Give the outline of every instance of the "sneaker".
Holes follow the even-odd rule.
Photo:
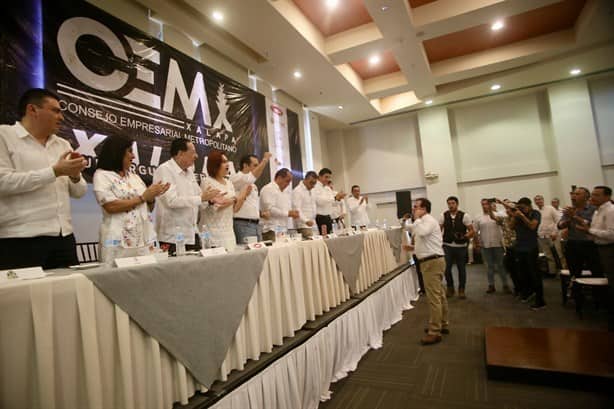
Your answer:
[[[486,291],[487,294],[495,293],[496,291],[495,287],[493,285],[489,285],[487,290]]]
[[[459,299],[466,299],[465,290],[459,288],[458,293]]]
[[[532,293],[526,296],[522,297],[521,297],[520,301],[523,303],[526,303],[533,299],[535,297],[535,293]]]
[[[449,298],[453,297],[455,295],[455,291],[453,287],[447,287],[446,293],[446,297]]]
[[[546,305],[545,303],[535,303],[530,306],[530,309],[534,311],[538,311],[542,309],[545,309]]]

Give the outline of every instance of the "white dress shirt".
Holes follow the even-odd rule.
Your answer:
[[[333,212],[333,207],[336,201],[335,199],[335,195],[330,187],[324,185],[318,180],[315,187],[313,189],[313,193],[315,197],[316,203],[316,214],[321,215],[326,215],[331,216]]]
[[[287,229],[288,225],[288,213],[291,209],[291,195],[281,191],[278,184],[273,181],[263,187],[260,194],[260,207],[263,212],[267,211],[271,213],[269,219],[262,219],[263,225],[263,232],[274,231],[277,226],[281,227],[283,229]]]
[[[538,209],[541,215],[541,221],[538,228],[538,237],[543,238],[551,238],[552,234],[558,234],[558,229],[557,224],[560,219],[559,214],[553,206],[549,205],[544,205],[542,209]]]
[[[589,231],[590,234],[594,236],[594,240],[596,244],[601,245],[610,244],[614,243],[614,205],[609,201],[602,204],[595,212],[593,216]]]
[[[305,186],[303,182],[300,182],[293,191],[292,198],[292,208],[299,211],[299,218],[295,220],[296,229],[309,228],[306,224],[307,221],[314,221],[315,225],[316,205],[313,190],[308,190]]]
[[[70,197],[80,198],[87,192],[87,185],[83,177],[75,184],[66,176],[56,177],[52,168],[64,152],[73,150],[68,141],[55,135],[50,135],[44,147],[17,121],[14,125],[0,125],[0,238],[21,238],[41,236],[66,236],[72,234]]]
[[[332,207],[331,217],[332,219],[336,219],[346,214],[346,208],[344,200],[339,200],[338,202],[336,199]],[[335,198],[338,192],[336,191],[332,191],[332,192]]]
[[[224,247],[227,251],[234,251],[236,244],[236,239],[233,228],[233,216],[234,210],[232,204],[223,208],[215,204],[210,206],[201,206],[200,219],[199,223],[208,227],[215,245]],[[224,179],[223,184],[212,177],[206,177],[201,180],[201,191],[205,191],[210,188],[216,189],[225,194],[223,199],[235,199],[236,197],[234,186],[229,180]]]
[[[177,232],[175,228],[179,227],[184,235],[186,244],[194,245],[195,241],[196,224],[201,203],[201,191],[191,167],[184,171],[172,157],[156,169],[153,176],[153,182],[171,183],[168,191],[156,199],[156,230],[159,242],[175,243]]]
[[[352,225],[361,226],[368,226],[370,221],[367,213],[368,205],[367,201],[364,199],[361,205],[360,200],[364,198],[360,195],[358,199],[353,196],[351,196],[347,199],[347,203],[350,214],[351,222]]]
[[[481,247],[484,248],[490,248],[503,247],[502,225],[505,217],[501,214],[495,213],[494,215],[497,221],[492,219],[489,214],[483,213],[474,219],[475,231],[479,238]]]
[[[444,254],[442,246],[443,243],[442,234],[439,223],[434,217],[429,214],[425,214],[420,218],[416,219],[413,223],[407,225],[407,227],[413,235],[415,244],[415,248],[414,252],[417,258],[420,259],[435,255],[442,255]]]
[[[251,172],[245,173],[241,171],[231,176],[230,180],[233,184],[236,192],[241,192],[243,188],[248,185],[252,185],[252,190],[246,198],[239,211],[234,214],[234,218],[238,218],[258,220],[260,217],[260,212],[258,192],[258,188],[254,183],[257,179]]]

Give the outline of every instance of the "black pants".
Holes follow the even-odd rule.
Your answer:
[[[582,270],[587,269],[591,270],[593,276],[602,277],[603,273],[599,260],[599,255],[597,247],[593,241],[587,240],[569,240],[566,246],[566,250],[565,254],[570,272],[570,276],[575,277],[580,277]]]
[[[42,236],[27,238],[8,238],[0,239],[0,269],[6,269],[32,267],[41,266],[45,270],[64,267],[79,264],[76,250],[75,235],[71,234],[67,236]]]
[[[455,247],[444,245],[443,248],[444,250],[446,267],[445,272],[446,284],[448,288],[454,288],[454,281],[452,273],[452,268],[454,264],[457,266],[459,279],[458,288],[461,289],[465,289],[466,283],[466,265],[468,258],[468,251],[467,247]]]
[[[518,274],[518,270],[516,268],[516,258],[515,253],[513,247],[506,247],[503,261],[504,267],[512,280],[514,287],[514,294],[518,295],[522,294],[522,288],[521,281]]]
[[[332,218],[328,215],[316,215],[316,222],[320,233],[322,236],[322,226],[325,225],[327,229],[327,234],[333,233],[332,232]]]
[[[603,273],[608,278],[608,327],[609,331],[614,331],[614,244],[610,244],[608,245],[598,245],[598,251]]]
[[[545,304],[543,293],[543,285],[541,273],[537,270],[538,248],[536,247],[532,249],[515,249],[516,259],[516,267],[522,290],[521,291],[522,296],[526,297],[534,292],[536,296],[535,303],[540,305]]]

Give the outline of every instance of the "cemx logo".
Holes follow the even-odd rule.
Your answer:
[[[122,97],[135,102],[173,114],[176,95],[180,103],[186,119],[193,120],[199,106],[205,126],[211,126],[211,118],[203,76],[202,72],[196,72],[193,77],[191,91],[188,93],[178,62],[173,57],[168,56],[168,64],[161,64],[161,53],[153,47],[148,46],[126,35],[118,35],[102,23],[91,18],[83,17],[74,17],[62,22],[57,34],[57,43],[61,58],[67,68],[76,79],[85,85],[99,91],[118,94]],[[84,36],[92,36],[103,42],[110,53],[108,57],[109,65],[103,70],[94,71],[84,63],[77,50],[79,40]],[[218,106],[221,110],[216,123],[220,122],[229,131],[231,127],[226,118],[228,107],[224,98],[224,103],[220,104],[218,94]],[[152,89],[164,90],[158,96]],[[166,72],[160,72],[161,67],[167,67]]]

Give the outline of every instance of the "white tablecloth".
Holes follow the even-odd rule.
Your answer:
[[[128,315],[110,301],[83,275],[77,273],[31,281],[18,281],[0,284],[0,408],[170,408],[175,401],[186,403],[196,390],[203,390],[178,361],[130,319]],[[258,359],[261,353],[271,351],[274,345],[281,345],[284,337],[291,336],[308,321],[349,299],[349,289],[322,241],[309,241],[271,248],[262,273],[219,374],[223,381],[232,369],[242,369],[247,359]],[[357,286],[362,292],[382,275],[397,266],[383,231],[367,232]]]

